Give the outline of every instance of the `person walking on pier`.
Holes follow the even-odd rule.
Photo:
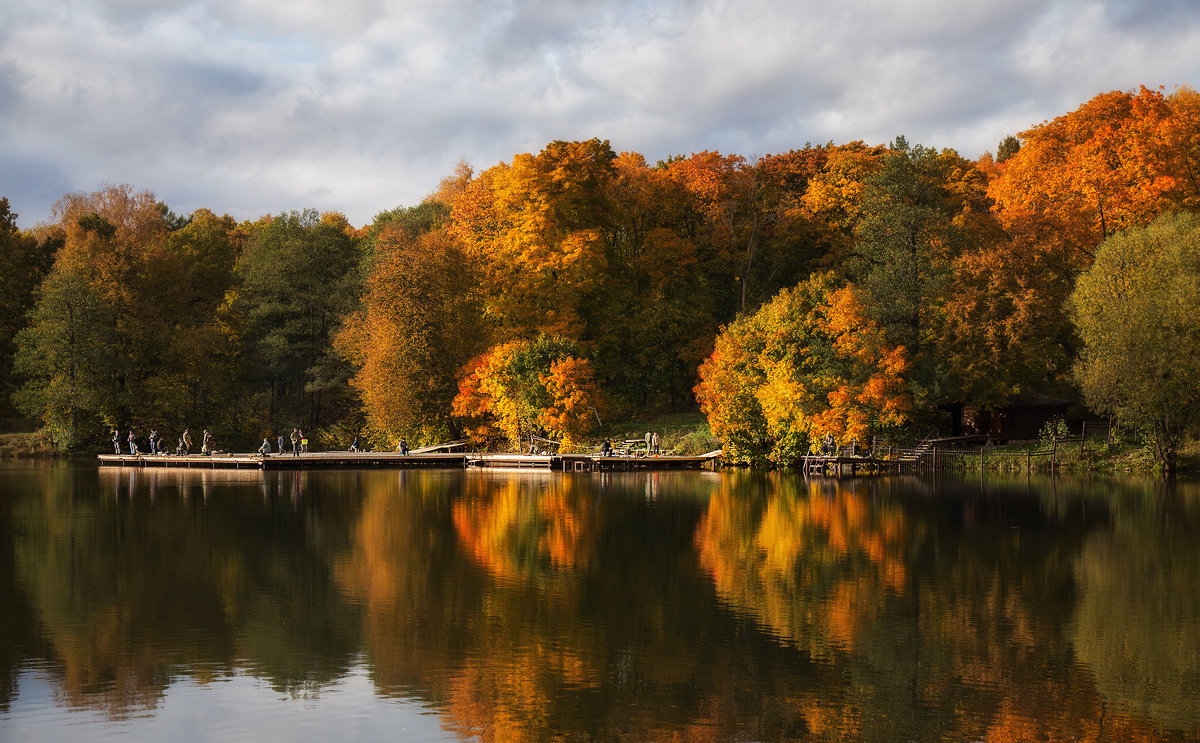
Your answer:
[[[192,445],[192,441],[189,430],[185,428],[182,435],[182,453],[187,456],[190,452],[190,449]]]
[[[291,434],[290,439],[292,446],[293,455],[298,457],[300,453],[300,436],[298,428],[294,428]]]

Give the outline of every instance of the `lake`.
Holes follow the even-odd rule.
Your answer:
[[[0,462],[0,741],[322,741],[326,740],[485,741],[1200,741],[1200,486],[1141,480],[1017,479],[808,481],[791,474],[735,472],[576,474],[479,471],[189,471],[98,468],[86,463]]]

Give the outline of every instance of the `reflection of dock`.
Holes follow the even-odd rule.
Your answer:
[[[130,455],[104,454],[97,456],[102,466],[193,469],[233,469],[284,470],[330,468],[350,469],[363,468],[391,468],[395,469],[487,467],[496,468],[532,468],[555,471],[621,471],[699,469],[718,466],[720,451],[698,456],[603,456],[588,454],[537,455],[434,452],[402,454],[398,452],[312,452],[299,455],[218,454],[210,455]]]
[[[697,456],[662,455],[656,456],[603,456],[591,454],[533,455],[507,454],[476,454],[467,456],[466,466],[500,468],[535,468],[566,472],[603,471],[628,471],[669,470],[715,468],[719,465],[720,451]]]

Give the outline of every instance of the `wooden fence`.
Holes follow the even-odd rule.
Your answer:
[[[1052,437],[1048,445],[1043,442],[1032,443],[1024,448],[1015,450],[1010,447],[995,447],[984,445],[977,448],[935,448],[920,455],[918,468],[935,470],[950,469],[978,469],[982,471],[990,467],[1003,471],[1032,471],[1036,469],[1054,469],[1064,462],[1088,462],[1097,453],[1099,446],[1111,443],[1113,428],[1109,423],[1084,421],[1079,436]]]

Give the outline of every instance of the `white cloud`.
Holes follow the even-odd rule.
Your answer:
[[[25,225],[48,215],[51,203],[67,190],[93,190],[108,180],[150,189],[179,212],[205,206],[241,218],[305,207],[342,210],[359,225],[381,210],[418,201],[463,157],[480,169],[558,139],[607,137],[616,149],[640,151],[650,160],[709,148],[755,156],[827,141],[887,142],[896,135],[976,156],[1005,136],[1072,109],[1099,92],[1148,85],[1200,84],[1200,14],[1192,0],[1019,0],[963,3],[959,0],[845,0],[839,3],[774,0],[602,0],[587,3],[558,0],[350,0],[346,1],[202,0],[182,4],[146,0],[8,0],[0,13],[0,194],[9,196]]]

